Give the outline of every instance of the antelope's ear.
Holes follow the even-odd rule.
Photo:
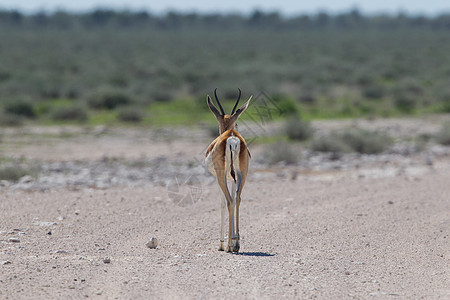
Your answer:
[[[243,112],[247,109],[250,102],[252,98],[252,96],[250,96],[250,97],[244,105],[243,105],[238,109],[236,111],[232,116],[232,118],[233,118],[235,122]]]
[[[222,117],[222,116],[218,110],[217,109],[212,102],[212,101],[209,95],[207,95],[207,103],[209,107],[209,108],[214,115],[215,115],[216,119],[218,119]]]

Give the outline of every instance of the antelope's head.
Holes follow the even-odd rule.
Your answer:
[[[240,115],[246,110],[252,97],[252,96],[248,99],[246,103],[236,110],[241,96],[241,92],[240,88],[238,98],[232,110],[230,115],[225,114],[224,110],[216,94],[217,87],[214,92],[215,98],[220,109],[220,113],[213,103],[209,95],[207,95],[207,102],[210,109],[215,116],[219,124],[220,134],[235,127],[235,124]]]

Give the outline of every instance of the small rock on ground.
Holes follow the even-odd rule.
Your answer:
[[[157,247],[158,242],[157,239],[153,237],[147,244],[146,242],[146,245],[147,247],[152,249],[156,249]]]

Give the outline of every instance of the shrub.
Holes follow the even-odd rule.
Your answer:
[[[409,78],[410,79],[405,79],[398,83],[398,85],[394,88],[393,92],[394,102],[397,108],[402,111],[406,113],[410,113],[416,108],[421,97],[423,93],[423,90],[421,86],[418,82],[414,80]]]
[[[398,84],[397,88],[400,90],[410,94],[417,95],[422,95],[424,91],[422,86],[420,82],[416,79],[412,78],[406,78],[402,80]]]
[[[450,87],[448,87],[448,84],[439,84],[435,86],[434,97],[437,99],[439,107],[439,111],[442,112],[449,113],[450,111]]]
[[[274,94],[267,98],[263,97],[259,105],[262,106],[268,105],[267,109],[267,113],[270,113],[274,115],[293,115],[298,113],[298,109],[296,104],[294,100],[290,98],[283,94]]]
[[[444,101],[441,101],[439,104],[440,109],[438,109],[442,112],[446,113],[450,113],[450,96],[449,99]]]
[[[172,91],[170,90],[163,89],[161,88],[162,89],[157,89],[153,90],[150,94],[151,101],[150,102],[154,101],[159,102],[167,102],[173,100],[174,96]]]
[[[418,99],[417,97],[411,94],[407,93],[405,93],[397,95],[394,101],[396,107],[400,110],[406,113],[408,113],[412,112],[417,105]]]
[[[288,136],[291,140],[295,140],[302,141],[306,140],[312,137],[313,133],[313,130],[309,122],[302,121],[298,116],[293,115],[286,120],[285,125],[285,131]]]
[[[119,106],[127,105],[133,102],[131,96],[121,90],[112,88],[102,88],[95,91],[87,97],[87,101],[90,107],[97,109],[106,109],[110,110],[114,109]]]
[[[371,85],[375,80],[375,76],[371,73],[374,71],[370,70],[363,69],[359,71],[358,71],[354,74],[354,78],[353,78],[356,83],[361,86],[366,86]]]
[[[26,117],[27,118],[34,118],[36,114],[35,113],[34,108],[31,102],[26,100],[11,100],[7,102],[6,102],[4,106],[4,111],[8,114]]]
[[[380,153],[386,150],[392,143],[392,139],[388,136],[379,132],[360,129],[350,129],[339,133],[339,138],[353,150],[356,152],[367,154],[373,154]]]
[[[0,112],[0,126],[21,126],[23,123],[23,117],[17,115]]]
[[[324,136],[313,141],[311,146],[313,150],[323,152],[341,153],[354,151],[355,152],[366,154],[374,154],[384,152],[392,143],[392,139],[388,136],[379,132],[352,128],[338,132],[336,131],[331,133],[327,136]]]
[[[119,109],[118,114],[118,118],[120,121],[127,122],[137,123],[141,122],[144,117],[144,113],[142,109],[137,107],[124,107]]]
[[[275,143],[267,146],[264,150],[263,155],[265,159],[270,165],[275,164],[281,162],[288,164],[294,164],[298,162],[299,154],[294,150],[292,146],[286,143]]]
[[[73,105],[56,107],[50,112],[50,116],[52,120],[64,121],[68,120],[73,121],[78,121],[83,122],[87,120],[88,118],[88,114],[87,110],[84,106],[77,104],[71,104]]]
[[[290,98],[284,97],[280,98],[275,98],[276,104],[277,105],[279,110],[280,110],[279,113],[285,115],[294,115],[298,113],[298,109],[296,104],[295,101]]]
[[[383,86],[379,84],[375,84],[373,83],[364,87],[363,93],[364,97],[368,98],[369,99],[378,99],[382,98],[385,94],[385,90]]]
[[[443,145],[445,145],[449,146],[450,144],[450,122],[447,122],[443,124],[439,132],[437,133],[436,138],[437,142]]]
[[[327,136],[322,136],[312,141],[311,145],[311,149],[315,151],[322,152],[327,152],[331,153],[338,154],[349,152],[351,152],[352,149],[342,141],[342,140],[331,134]]]
[[[0,167],[0,180],[5,180],[9,181],[16,182],[21,178],[26,175],[31,175],[31,171],[19,166],[6,166],[4,167]]]
[[[297,99],[298,99],[299,102],[307,104],[312,104],[316,102],[318,97],[316,93],[316,92],[309,90],[305,90],[300,93]]]

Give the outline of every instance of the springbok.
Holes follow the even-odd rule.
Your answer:
[[[219,251],[224,251],[224,239],[225,205],[227,206],[229,218],[229,228],[227,252],[238,252],[240,247],[239,238],[239,208],[241,200],[241,195],[246,179],[251,155],[244,139],[235,128],[235,124],[240,115],[246,110],[252,97],[252,95],[243,106],[236,110],[242,92],[239,88],[239,95],[230,115],[226,115],[220,103],[215,89],[214,93],[220,112],[217,109],[212,102],[210,96],[207,94],[207,103],[211,111],[215,116],[219,124],[219,135],[208,147],[206,153],[205,163],[208,169],[216,178],[223,195],[221,202],[220,244]],[[231,180],[231,194],[228,188],[227,180]]]

